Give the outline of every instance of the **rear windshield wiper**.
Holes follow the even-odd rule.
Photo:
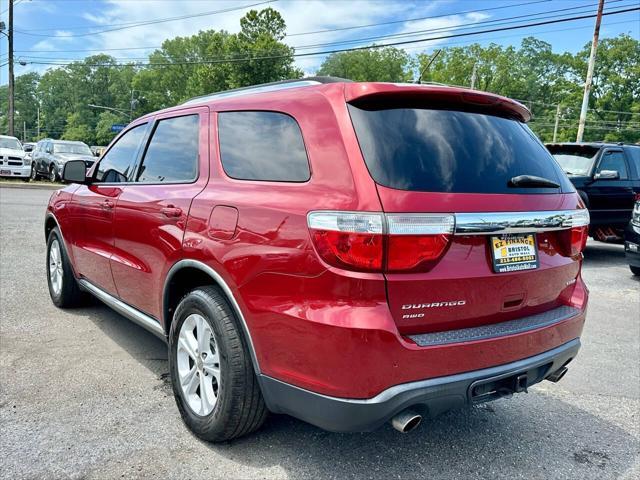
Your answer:
[[[538,187],[543,188],[560,188],[559,184],[548,179],[540,177],[529,175],[520,175],[514,177],[509,180],[508,185],[509,187],[518,188],[534,188]]]

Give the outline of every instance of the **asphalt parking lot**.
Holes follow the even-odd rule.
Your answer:
[[[403,436],[388,426],[368,434],[332,434],[285,416],[272,416],[258,433],[226,444],[214,445],[197,440],[182,424],[169,386],[166,347],[160,340],[100,304],[65,312],[54,307],[48,296],[45,274],[45,249],[42,220],[51,190],[0,187],[0,474],[4,479],[31,478],[292,478],[521,478],[640,479],[640,282],[629,273],[621,246],[591,242],[586,249],[583,275],[592,295],[581,354],[572,364],[566,377],[559,384],[543,383],[526,393],[468,410],[451,412]]]

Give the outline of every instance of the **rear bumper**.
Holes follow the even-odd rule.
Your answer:
[[[0,168],[0,177],[29,177],[31,173],[31,168],[29,165],[23,166],[8,166],[2,165]]]
[[[337,398],[317,393],[285,383],[265,375],[260,375],[260,381],[264,397],[268,407],[272,412],[287,414],[326,430],[341,432],[370,431],[376,429],[402,410],[411,407],[428,417],[434,417],[446,411],[468,405],[485,401],[485,397],[475,397],[472,393],[474,386],[480,383],[525,375],[527,387],[536,384],[571,361],[576,356],[581,343],[577,338],[551,350],[522,360],[502,365],[464,373],[397,385],[387,389],[372,398],[364,399]]]

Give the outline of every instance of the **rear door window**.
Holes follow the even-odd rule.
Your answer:
[[[374,180],[381,185],[402,190],[455,193],[556,193],[573,190],[569,181],[549,152],[528,128],[519,121],[485,114],[461,111],[420,108],[381,108],[349,105],[349,110],[364,159]],[[508,186],[510,179],[520,175],[530,175],[545,178],[561,185],[561,189],[553,188],[514,188]]]
[[[301,131],[296,121],[288,115],[282,113],[265,111],[238,111],[236,112],[221,112],[218,117],[218,124],[221,159],[224,171],[232,178],[246,180],[296,182],[306,182],[310,177],[309,165]]]
[[[136,181],[140,183],[187,183],[195,181],[197,177],[197,171],[199,147],[199,116],[197,114],[159,120],[152,135],[141,165],[138,171]]]

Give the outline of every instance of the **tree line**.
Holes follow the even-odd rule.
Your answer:
[[[17,77],[15,82],[16,132],[21,138],[23,121],[27,129],[26,141],[47,137],[80,140],[92,145],[107,145],[114,136],[111,126],[159,109],[175,105],[195,96],[256,84],[302,77],[304,73],[294,65],[294,49],[283,42],[286,32],[286,22],[275,9],[267,8],[259,11],[253,10],[240,19],[241,30],[236,35],[222,30],[207,30],[188,37],[177,37],[166,41],[147,58],[150,65],[124,64],[106,54],[95,55],[39,74],[31,72]],[[531,129],[545,141],[552,141],[555,124],[558,119],[557,141],[575,141],[590,42],[575,54],[553,52],[550,43],[528,36],[518,48],[493,44],[443,48],[435,59],[427,54],[409,55],[405,50],[389,47],[342,52],[328,55],[316,74],[343,77],[358,81],[410,82],[422,75],[422,80],[469,87],[492,92],[520,100],[533,111]],[[585,135],[585,140],[640,142],[640,42],[625,34],[600,41]],[[7,85],[0,88],[0,132],[7,132]],[[97,109],[89,105],[109,107],[116,110]]]

